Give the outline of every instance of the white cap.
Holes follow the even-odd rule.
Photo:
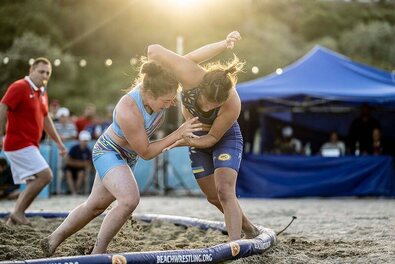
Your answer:
[[[82,130],[79,134],[79,140],[82,141],[90,141],[91,139],[91,135],[88,131],[84,130]]]
[[[62,107],[58,109],[56,113],[56,118],[59,118],[63,116],[68,117],[69,117],[70,113],[69,109],[65,107]]]
[[[283,137],[291,137],[293,135],[293,131],[291,127],[289,126],[287,126],[282,129],[282,133]]]

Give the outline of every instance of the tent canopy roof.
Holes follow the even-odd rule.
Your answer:
[[[279,75],[275,73],[251,81],[238,84],[237,89],[242,102],[283,98],[290,98],[300,96],[308,96],[330,100],[347,102],[383,104],[395,105],[395,74],[353,61],[347,57],[326,48],[319,46],[315,46],[312,50],[299,60],[283,69],[283,73]]]

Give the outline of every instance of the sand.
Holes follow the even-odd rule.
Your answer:
[[[213,230],[204,231],[196,227],[191,227],[187,228],[175,225],[168,222],[156,221],[149,223],[134,220],[131,218],[123,227],[109,246],[108,253],[127,252],[156,251],[161,250],[189,249],[209,247],[217,244],[226,242],[227,238],[222,232]],[[40,247],[40,241],[51,233],[61,223],[62,219],[45,219],[41,217],[31,217],[32,227],[26,226],[6,226],[4,222],[0,222],[0,260],[19,260],[41,258],[46,258]],[[77,234],[68,239],[58,248],[53,257],[63,257],[89,254],[93,247],[102,219],[97,218]]]
[[[249,263],[395,263],[395,199],[365,198],[320,199],[240,199],[241,204],[245,212],[254,222],[278,231],[288,224],[294,214],[299,218],[283,234],[278,237],[278,244],[264,254],[227,262],[232,264]],[[222,241],[227,238],[218,233],[207,234],[196,229],[184,236],[185,230],[177,230],[165,223],[156,223],[151,227],[137,222],[133,225],[129,221],[124,227],[120,236],[124,247],[129,248],[134,245],[136,251],[145,250],[152,250],[148,245],[155,244],[155,236],[168,238],[170,242],[164,244],[162,249],[187,248],[205,246],[210,246],[212,242]],[[203,198],[175,197],[165,197],[143,197],[135,213],[152,213],[187,216],[222,221],[222,215]],[[61,196],[48,199],[37,199],[29,209],[36,211],[65,211],[70,210],[87,198],[82,196],[77,197]],[[91,233],[97,232],[100,221],[91,225],[94,231],[83,230],[77,234],[76,239],[57,254],[68,254],[83,253],[87,248],[82,247],[75,241],[81,241],[80,245],[92,245],[94,238]],[[42,228],[34,224],[43,220],[33,219],[33,227],[23,227],[21,232],[13,234],[23,242],[27,242],[27,250],[35,241],[26,241],[24,235],[29,234],[37,237],[41,237],[57,226],[59,222],[55,222]],[[0,205],[0,211],[9,211],[12,207],[14,202],[1,200]],[[0,223],[1,238],[8,232],[4,224]],[[0,243],[0,252],[7,250],[3,244],[8,242],[3,239]],[[147,235],[147,230],[154,230],[152,237]],[[7,258],[6,253],[0,253],[0,259]],[[139,234],[140,230],[145,230],[144,237]],[[109,250],[114,252],[119,249],[110,247]],[[33,248],[29,248],[33,253],[38,251]],[[205,240],[206,236],[211,238]]]

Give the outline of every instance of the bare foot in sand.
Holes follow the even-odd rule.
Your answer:
[[[9,215],[9,218],[6,223],[8,225],[27,225],[31,226],[31,222],[27,219],[25,215],[18,215],[14,213],[13,213]]]
[[[56,249],[57,248],[52,248],[50,244],[50,239],[48,236],[40,241],[40,245],[45,257],[49,257],[53,255]]]
[[[255,226],[251,226],[253,227],[249,230],[243,230],[245,234],[245,237],[243,238],[250,239],[257,237],[261,233],[259,229]]]

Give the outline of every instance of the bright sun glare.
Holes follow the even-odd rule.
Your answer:
[[[203,1],[201,0],[167,0],[173,7],[181,9],[189,9],[194,7],[198,5],[200,1],[201,2]]]

